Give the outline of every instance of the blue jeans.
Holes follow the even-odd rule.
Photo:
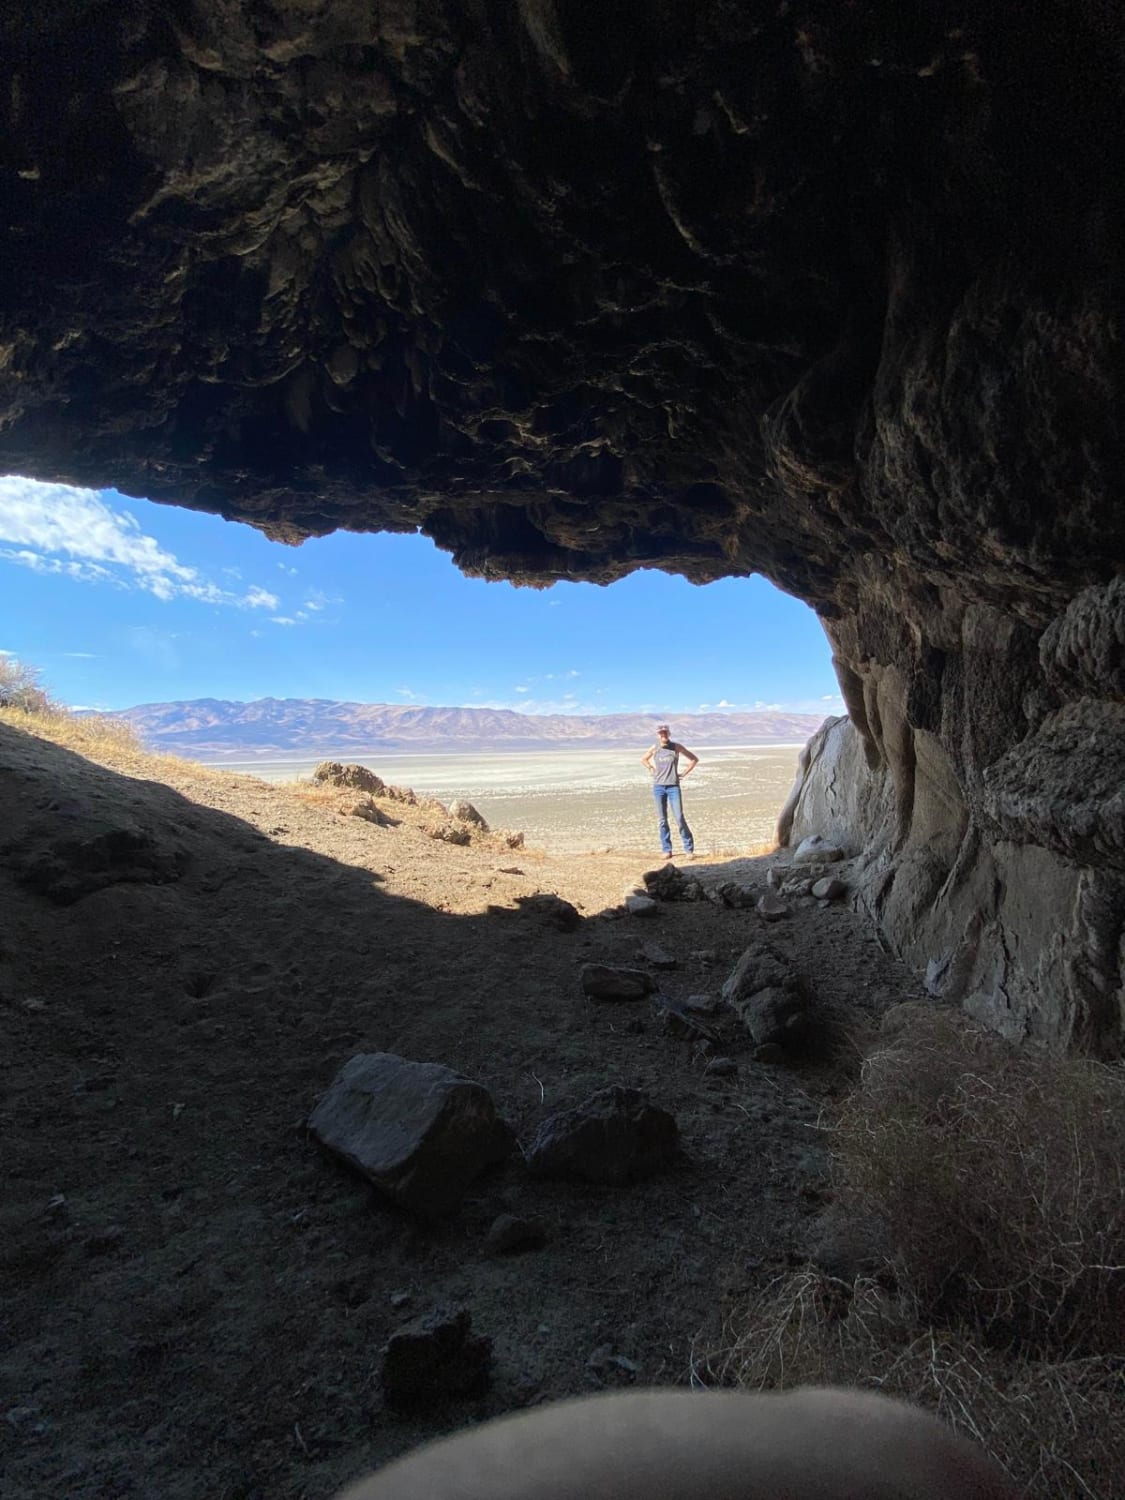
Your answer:
[[[693,835],[687,824],[683,813],[681,791],[678,785],[667,786],[653,785],[653,792],[657,810],[659,831],[662,850],[667,856],[673,852],[669,824],[668,812],[670,807],[676,821],[685,854],[691,855],[694,851]]]

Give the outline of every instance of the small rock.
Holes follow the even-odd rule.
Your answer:
[[[693,950],[690,955],[692,960],[702,965],[711,965],[719,962],[719,956],[716,950],[710,949]]]
[[[346,815],[359,818],[379,826],[385,826],[390,821],[387,817],[369,796],[346,807],[345,811]]]
[[[513,866],[506,866],[502,867],[497,867],[496,873],[508,875],[522,876],[524,872],[521,867]]]
[[[657,915],[659,909],[657,901],[646,895],[636,895],[626,898],[625,907],[628,914],[635,917],[653,917]]]
[[[651,975],[641,970],[626,968],[618,968],[596,963],[587,963],[581,968],[580,977],[583,991],[589,998],[601,1001],[617,1001],[641,999],[655,988]]]
[[[710,994],[693,994],[683,1000],[682,1005],[685,1010],[701,1015],[714,1015],[722,1008],[723,1002],[721,998]]]
[[[766,882],[768,887],[775,889],[780,886],[783,878],[783,872],[777,867],[772,867],[767,871]]]
[[[612,1344],[604,1343],[593,1350],[586,1361],[588,1369],[600,1375],[604,1375],[615,1371],[619,1371],[629,1375],[636,1375],[640,1369],[639,1364],[626,1356],[616,1352]]]
[[[763,918],[768,921],[777,921],[790,915],[790,908],[783,898],[774,892],[768,892],[759,898],[756,904],[756,909]]]
[[[320,783],[365,792],[371,795],[379,795],[386,790],[383,780],[363,765],[353,763],[345,764],[327,761],[317,765],[313,772],[313,781]]]
[[[643,946],[638,955],[652,967],[661,970],[674,970],[677,966],[678,960],[657,944],[650,943]]]
[[[581,914],[570,902],[553,893],[539,892],[528,896],[517,898],[517,905],[522,913],[535,917],[556,930],[563,932],[575,931],[582,923]]]
[[[485,1245],[486,1251],[491,1254],[508,1254],[527,1249],[538,1248],[547,1243],[548,1235],[545,1224],[540,1219],[526,1219],[510,1214],[502,1214],[495,1219],[487,1233]]]
[[[845,851],[840,847],[831,843],[820,835],[811,835],[800,842],[792,857],[792,864],[831,863],[845,858]]]
[[[762,1064],[773,1065],[784,1063],[786,1059],[785,1049],[776,1043],[770,1042],[759,1045],[754,1049],[753,1056],[754,1061]]]
[[[728,1077],[736,1075],[738,1071],[738,1066],[735,1060],[727,1056],[715,1056],[708,1060],[704,1070],[705,1077]]]
[[[395,1290],[390,1293],[389,1297],[389,1301],[392,1307],[396,1309],[400,1308],[408,1304],[411,1299],[411,1292],[404,1290]]]
[[[671,1114],[651,1104],[641,1092],[618,1085],[600,1090],[577,1107],[552,1116],[541,1124],[527,1159],[529,1168],[535,1176],[576,1179],[617,1186],[658,1173],[674,1159],[678,1146],[678,1128]]]
[[[440,1308],[418,1317],[394,1332],[383,1350],[382,1385],[388,1404],[407,1409],[430,1406],[452,1397],[480,1395],[489,1387],[493,1346],[490,1338],[471,1334],[471,1313]]]
[[[708,888],[706,895],[713,903],[734,909],[748,909],[754,906],[762,893],[757,886],[734,881],[725,881]]]
[[[812,895],[821,901],[831,901],[839,898],[847,893],[848,888],[845,882],[837,877],[829,876],[816,881],[811,888]]]
[[[808,1012],[807,1001],[797,988],[787,987],[766,987],[736,1003],[734,1008],[754,1041],[759,1044],[774,1043],[784,1046],[790,1046],[802,1039],[806,1027]]]
[[[698,881],[686,876],[672,864],[669,863],[644,873],[643,880],[648,895],[659,901],[689,901],[699,899],[702,891]]]
[[[432,839],[460,846],[468,845],[471,841],[471,833],[469,828],[463,824],[449,823],[442,823],[428,830],[429,835]]]
[[[449,811],[451,816],[459,821],[469,823],[484,832],[488,832],[488,825],[486,821],[472,803],[462,799],[456,799],[450,805]]]

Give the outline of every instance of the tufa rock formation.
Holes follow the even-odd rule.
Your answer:
[[[175,7],[87,2],[13,9],[0,19],[3,215],[0,227],[0,463],[11,471],[212,510],[290,542],[336,529],[424,530],[467,572],[537,584],[662,567],[699,581],[759,571],[812,604],[826,624],[854,731],[817,764],[857,768],[852,821],[835,836],[879,849],[867,897],[893,939],[1010,1030],[1112,1053],[1121,1047],[1125,642],[1121,301],[1123,16],[1112,0],[906,5],[800,0],[586,7],[573,0],[385,0],[188,0]]]

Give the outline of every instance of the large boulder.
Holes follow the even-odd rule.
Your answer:
[[[440,1064],[415,1062],[390,1053],[357,1054],[344,1065],[309,1117],[309,1131],[324,1147],[351,1165],[384,1193],[408,1209],[425,1217],[441,1216],[455,1208],[474,1179],[487,1168],[503,1160],[511,1152],[515,1137],[498,1115],[487,1089]]]

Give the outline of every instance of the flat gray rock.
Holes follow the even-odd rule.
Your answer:
[[[803,839],[792,856],[792,865],[822,863],[832,863],[845,858],[845,851],[840,847],[831,843],[820,835],[814,834]]]
[[[646,895],[631,895],[626,898],[625,903],[626,909],[630,916],[651,918],[657,915],[659,909],[658,904],[654,899]]]
[[[546,1225],[538,1218],[529,1219],[506,1213],[498,1216],[493,1222],[486,1237],[485,1246],[487,1252],[494,1255],[512,1254],[524,1250],[538,1248],[546,1244],[549,1237]]]
[[[647,943],[637,955],[652,967],[661,970],[675,970],[678,965],[678,960],[659,945],[655,943]]]
[[[437,1217],[455,1208],[474,1177],[509,1154],[514,1143],[512,1131],[498,1116],[487,1089],[440,1064],[415,1062],[387,1053],[357,1054],[346,1063],[309,1117],[309,1131],[328,1150],[342,1158],[392,1199],[424,1217]]]
[[[580,977],[583,991],[589,998],[601,1001],[620,1001],[641,999],[655,988],[651,975],[641,970],[616,967],[595,963],[589,963],[582,966]]]

